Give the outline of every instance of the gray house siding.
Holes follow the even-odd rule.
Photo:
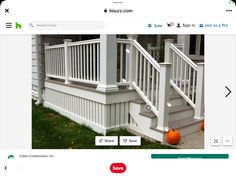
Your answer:
[[[36,46],[36,35],[32,35],[32,93],[33,99],[37,99],[38,95],[37,93],[38,91],[38,83],[37,68],[37,61],[36,59],[37,55],[36,51],[37,53]]]

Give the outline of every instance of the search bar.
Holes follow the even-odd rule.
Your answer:
[[[101,30],[105,28],[105,23],[102,21],[33,21],[28,23],[28,28],[32,30]]]

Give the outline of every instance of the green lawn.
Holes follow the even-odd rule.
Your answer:
[[[106,148],[115,149],[119,148],[120,149],[126,149],[130,148],[137,149],[168,149],[172,147],[162,145],[159,143],[150,141],[142,137],[142,145],[133,147],[133,146],[128,147],[120,146],[116,146],[112,147],[108,146],[103,147],[99,146],[95,146],[95,136],[100,135],[84,125],[80,125],[52,110],[53,109],[46,108],[41,105],[36,106],[34,101],[32,101],[32,148],[35,149],[102,149]],[[124,135],[134,135],[124,129],[117,131],[109,132],[108,135],[117,135],[115,136]]]

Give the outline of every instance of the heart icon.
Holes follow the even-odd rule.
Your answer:
[[[123,142],[126,143],[127,141],[127,139],[123,139]]]
[[[99,139],[100,144],[103,140],[104,139]]]

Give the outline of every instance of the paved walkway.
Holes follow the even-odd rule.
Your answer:
[[[171,146],[176,147],[182,149],[204,149],[204,132],[202,131],[197,132],[192,134],[190,134],[184,137],[182,137],[181,142],[177,145],[173,145]]]

